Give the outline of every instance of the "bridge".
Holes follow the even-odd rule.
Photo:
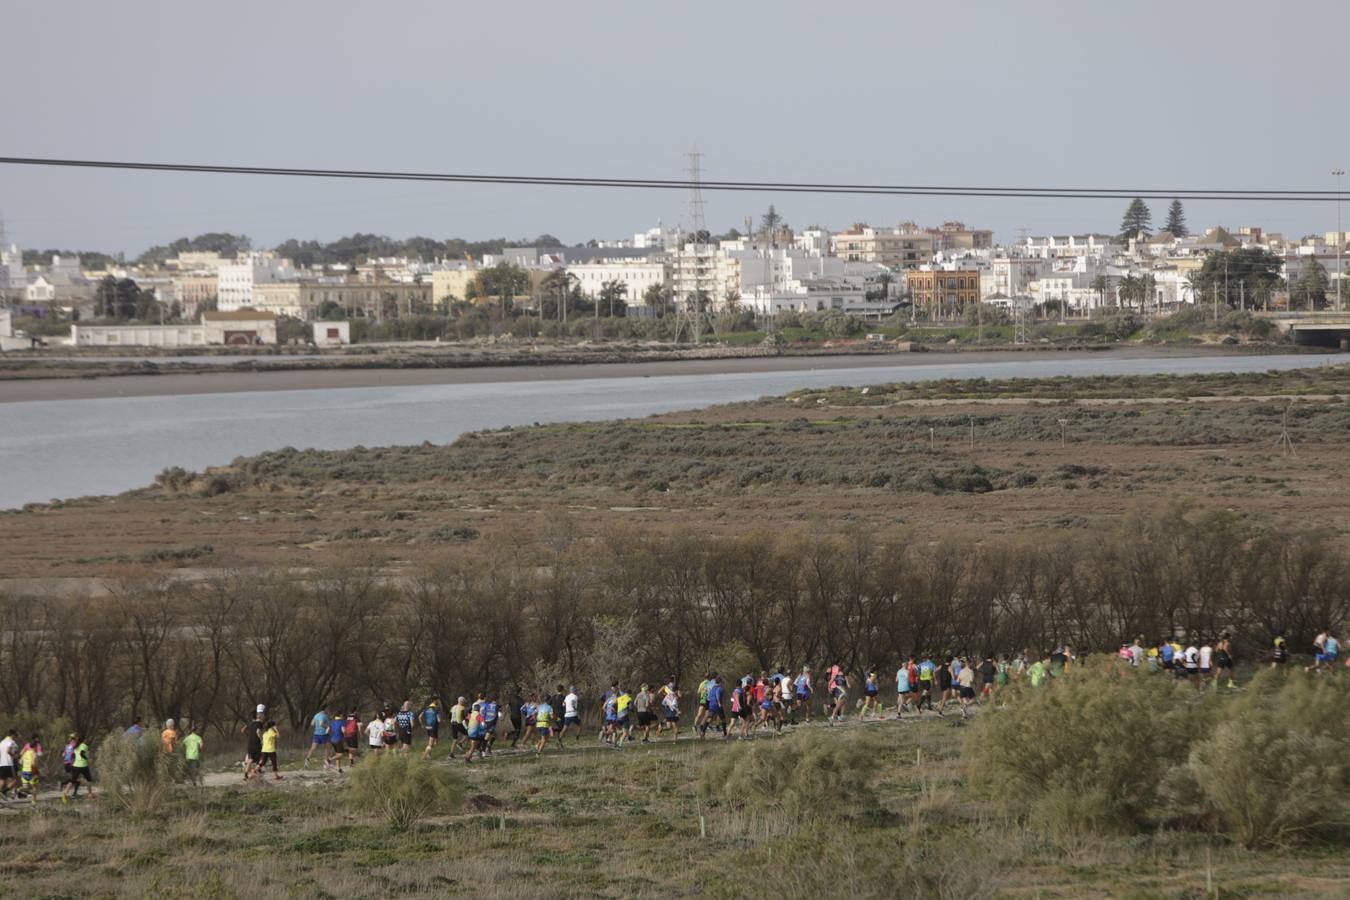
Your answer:
[[[1350,351],[1350,312],[1319,311],[1305,312],[1256,312],[1254,316],[1271,320],[1280,332],[1291,335],[1295,343],[1322,346],[1338,346],[1343,351]]]

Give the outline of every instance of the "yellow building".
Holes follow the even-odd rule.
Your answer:
[[[176,297],[184,318],[195,318],[200,311],[214,306],[218,292],[218,275],[214,272],[209,273],[181,275],[172,279]]]

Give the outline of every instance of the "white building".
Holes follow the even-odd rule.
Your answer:
[[[206,326],[199,324],[169,325],[89,325],[71,324],[70,346],[81,347],[148,347],[171,348],[206,346]]]
[[[345,321],[336,321],[314,322],[311,326],[313,343],[319,347],[334,346],[341,346],[350,344],[350,322]]]
[[[675,250],[680,246],[681,234],[680,229],[659,224],[657,227],[635,234],[630,246],[637,249]]]
[[[757,285],[742,293],[741,302],[746,308],[759,314],[775,315],[786,312],[814,313],[830,311],[867,318],[883,318],[892,314],[898,306],[893,298],[868,299],[865,285],[862,281],[840,276],[808,278],[777,288],[767,284]]]
[[[599,260],[587,263],[571,264],[566,267],[567,271],[577,278],[577,285],[583,294],[592,299],[596,299],[607,282],[618,282],[624,286],[623,298],[626,305],[642,304],[644,293],[654,285],[665,287],[670,279],[670,266],[663,261],[621,260]]]
[[[218,309],[223,312],[235,311],[253,304],[253,288],[255,284],[298,279],[299,274],[287,260],[279,260],[271,253],[253,252],[242,256],[236,262],[220,265],[218,269],[217,302]]]
[[[993,297],[1011,298],[1027,295],[1031,284],[1050,269],[1048,261],[1039,258],[1007,257],[997,257],[992,260],[989,270],[981,272],[980,286],[982,299]]]
[[[727,296],[740,296],[740,274],[739,261],[720,248],[710,244],[688,243],[673,254],[671,281],[676,304],[684,306],[700,291],[705,295],[708,309],[716,310],[724,306]]]
[[[1121,247],[1110,236],[1097,234],[1028,236],[1017,249],[1021,255],[1045,259],[1087,256],[1106,258],[1120,251]]]

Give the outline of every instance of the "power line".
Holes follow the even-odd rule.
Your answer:
[[[1334,191],[1227,189],[1174,189],[1072,188],[846,184],[796,182],[726,181],[701,181],[701,189],[722,191],[961,197],[1072,199],[1167,199],[1225,201],[1335,202],[1339,195]],[[18,157],[0,157],[2,165],[188,173],[476,184],[690,190],[692,183],[686,180],[510,175],[489,175],[263,166],[246,166]]]

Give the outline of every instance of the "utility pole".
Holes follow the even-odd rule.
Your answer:
[[[1342,311],[1342,290],[1341,286],[1342,276],[1342,252],[1344,241],[1342,229],[1341,208],[1341,179],[1345,172],[1342,168],[1333,169],[1331,174],[1337,178],[1337,273],[1336,312]]]

